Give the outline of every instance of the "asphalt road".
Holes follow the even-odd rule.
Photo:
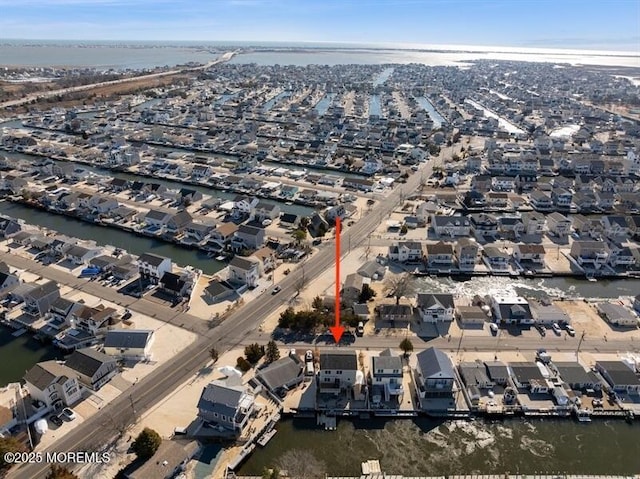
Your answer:
[[[215,328],[202,332],[197,340],[170,361],[162,365],[126,392],[122,394],[55,443],[46,451],[76,451],[99,450],[105,447],[120,433],[124,430],[124,426],[133,423],[144,412],[185,381],[196,374],[210,359],[209,349],[213,346],[221,353],[238,345],[259,326],[263,319],[294,297],[301,281],[309,283],[325,271],[334,267],[334,249],[327,245],[280,281],[281,291],[275,295],[268,291],[237,310]],[[348,244],[353,248],[363,243],[382,221],[385,216],[389,215],[406,194],[419,188],[422,174],[427,178],[431,173],[434,161],[422,165],[421,169],[409,177],[406,184],[401,184],[383,201],[378,202],[366,215],[342,233],[343,254],[348,254]],[[12,470],[8,477],[30,479],[45,477],[49,464],[28,464]],[[77,285],[89,293],[117,302],[122,302],[124,297],[111,290],[102,291],[100,285],[83,281]],[[164,319],[162,308],[141,300],[127,305],[133,310],[147,314],[151,311],[160,319]],[[1,254],[3,258],[10,264],[36,272],[42,270],[42,265],[7,254]],[[70,275],[61,276],[61,272],[48,268],[44,275],[65,284],[73,284]],[[173,318],[169,312],[169,322],[188,322],[188,315],[178,315]],[[39,266],[39,270],[30,269]]]

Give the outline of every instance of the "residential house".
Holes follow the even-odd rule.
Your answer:
[[[420,293],[417,297],[417,308],[421,318],[425,322],[429,322],[452,321],[454,318],[454,312],[455,308],[453,294],[442,294]]]
[[[431,347],[416,354],[417,364],[415,371],[415,384],[420,399],[450,397],[453,391],[455,380],[455,374],[451,360],[444,352],[435,348]]]
[[[73,405],[81,399],[82,395],[82,388],[77,378],[77,373],[70,368],[56,361],[52,360],[38,363],[27,371],[23,379],[32,399],[40,401],[49,409]]]
[[[318,376],[318,382],[320,393],[331,393],[338,394],[344,391],[350,391],[356,384],[356,380],[358,373],[357,355],[355,351],[343,351],[339,352],[326,352],[320,354],[320,368]]]
[[[14,288],[20,284],[20,280],[16,274],[12,274],[5,270],[6,271],[0,271],[0,296],[3,296],[7,294]]]
[[[350,304],[358,302],[360,295],[362,291],[364,282],[364,277],[356,273],[352,273],[346,276],[341,292],[341,296],[343,301]]]
[[[410,322],[413,318],[413,309],[411,305],[405,304],[382,304],[377,307],[377,311],[380,319],[384,321],[388,321],[394,324],[397,322]]]
[[[292,229],[297,229],[299,224],[300,224],[301,218],[300,216],[292,213],[282,213],[279,220],[281,226]]]
[[[231,222],[226,222],[216,227],[210,234],[210,238],[209,243],[212,243],[218,247],[223,249],[226,248],[234,237],[239,228],[238,225]]]
[[[630,309],[620,304],[611,302],[597,303],[596,308],[601,317],[611,324],[622,327],[637,327],[639,322],[638,316]]]
[[[577,391],[586,391],[587,389],[596,390],[601,390],[602,384],[592,370],[586,370],[579,362],[563,362],[554,360],[553,364],[557,370],[563,382],[571,389]]]
[[[513,382],[518,389],[527,389],[533,394],[545,394],[549,393],[549,385],[537,364],[533,362],[513,362],[508,365],[512,373]]]
[[[610,254],[608,260],[609,265],[613,267],[631,267],[640,262],[636,258],[633,251],[630,247],[626,246],[622,246],[615,243],[610,243]]]
[[[140,256],[136,262],[140,275],[144,278],[148,278],[153,283],[157,284],[165,273],[172,271],[172,259],[150,253],[145,253]]]
[[[106,354],[90,348],[76,349],[65,361],[65,365],[78,373],[78,379],[82,385],[94,391],[98,391],[101,387],[110,381],[119,371],[117,361],[112,357]]]
[[[561,209],[567,209],[571,207],[573,199],[573,193],[568,190],[564,188],[558,187],[554,187],[551,194],[551,199],[554,206]]]
[[[160,290],[176,302],[190,298],[193,286],[193,278],[189,273],[185,272],[180,274],[176,274],[171,272],[165,272],[160,280],[159,287]]]
[[[263,246],[265,242],[265,229],[246,225],[240,225],[233,238],[232,243],[240,243],[236,248],[242,249],[242,247],[253,250],[257,249]]]
[[[89,205],[93,214],[98,215],[107,215],[112,211],[119,207],[119,203],[115,198],[109,197],[97,196],[93,196],[89,202]]]
[[[596,370],[600,373],[615,392],[631,394],[636,395],[640,395],[640,379],[629,365],[622,361],[597,361],[595,365]]]
[[[516,239],[525,233],[525,226],[522,219],[518,217],[504,216],[499,218],[498,219],[498,228],[501,235],[506,238],[511,239]]]
[[[178,193],[178,200],[181,204],[186,206],[194,203],[198,201],[202,200],[203,196],[201,192],[193,189],[187,188],[181,188]]]
[[[485,202],[486,207],[490,209],[501,210],[506,209],[509,205],[509,194],[505,192],[489,192],[484,196]]]
[[[203,292],[204,297],[206,301],[213,304],[228,299],[235,296],[236,294],[235,288],[227,282],[214,279],[209,282],[209,283],[205,288]]]
[[[484,324],[487,319],[487,315],[481,307],[477,306],[457,306],[455,310],[455,316],[458,321],[462,327],[471,326],[480,326]]]
[[[343,188],[352,188],[361,191],[368,192],[373,191],[374,181],[366,179],[355,177],[345,177],[343,181]]]
[[[291,354],[281,358],[262,368],[256,372],[256,378],[271,392],[278,395],[284,392],[288,391],[304,381],[304,365],[297,354]]]
[[[185,210],[183,210],[173,215],[172,215],[166,223],[165,229],[165,233],[170,235],[177,236],[184,232],[187,226],[191,224],[193,219],[190,213]]]
[[[533,324],[533,316],[528,301],[520,296],[500,295],[495,295],[491,297],[490,305],[496,322],[511,324]]]
[[[553,304],[552,302],[545,298],[540,301],[533,301],[529,304],[535,324],[542,324],[550,326],[554,323],[563,324],[571,324],[571,317],[563,310]]]
[[[255,210],[255,208],[260,201],[256,198],[251,198],[241,195],[237,195],[233,201],[234,203],[232,211],[232,216],[235,218],[249,217],[253,217]]]
[[[250,257],[256,259],[260,262],[260,269],[264,274],[273,270],[277,267],[277,261],[275,251],[271,248],[266,246],[254,252]]]
[[[371,380],[373,391],[372,397],[374,403],[379,403],[381,400],[388,401],[392,399],[400,400],[404,393],[403,384],[403,368],[401,358],[393,353],[389,349],[385,349],[377,356],[372,356],[371,361]],[[378,395],[376,388],[381,388],[381,393]]]
[[[492,189],[495,191],[513,191],[516,186],[516,181],[514,177],[506,176],[494,176],[492,179]]]
[[[261,274],[260,261],[255,258],[248,257],[234,256],[229,264],[229,281],[242,284],[250,288],[256,287]]]
[[[606,215],[602,216],[600,220],[603,226],[605,236],[608,238],[625,238],[630,235],[629,226],[627,222],[627,218],[625,216],[617,215]]]
[[[431,243],[426,244],[427,262],[429,268],[446,269],[450,269],[453,264],[453,246],[449,243],[445,243],[441,241],[435,244]]]
[[[615,193],[611,191],[595,191],[596,206],[602,210],[611,210],[614,205],[616,200]]]
[[[55,301],[60,298],[60,291],[58,285],[55,281],[47,281],[46,283],[38,285],[30,291],[24,295],[24,301],[23,312],[28,315],[36,317],[43,317]]]
[[[8,238],[12,237],[21,231],[21,224],[17,220],[8,217],[0,216],[0,238]]]
[[[162,230],[167,224],[173,215],[170,213],[165,211],[155,210],[151,209],[144,217],[143,220],[145,224],[146,228],[151,229],[158,230]]]
[[[72,245],[65,253],[65,258],[69,261],[77,265],[89,265],[90,260],[98,256],[102,253],[102,249],[98,248],[88,248],[78,245]]]
[[[457,240],[454,247],[454,253],[459,269],[463,271],[473,271],[477,261],[479,246],[474,240],[467,238],[462,238]]]
[[[421,261],[424,256],[422,243],[415,241],[406,241],[393,244],[389,247],[388,254],[389,260],[394,261],[404,262]]]
[[[572,220],[558,212],[553,212],[546,216],[547,229],[549,233],[559,238],[566,238],[571,232]]]
[[[605,242],[597,241],[577,240],[572,243],[570,255],[580,266],[599,269],[607,263],[609,256],[609,250]]]
[[[543,234],[546,224],[546,220],[545,215],[537,212],[526,212],[522,214],[522,221],[524,225],[524,230],[523,234],[530,235],[538,236]]]
[[[492,186],[492,177],[489,175],[473,175],[471,182],[471,190],[483,193],[486,193],[490,191]]]
[[[104,341],[104,350],[105,354],[118,359],[135,361],[140,360],[146,360],[151,358],[151,348],[155,337],[153,330],[116,329],[107,331]]]
[[[469,235],[471,227],[469,220],[466,216],[458,215],[445,216],[439,215],[431,215],[431,225],[436,235],[442,237],[470,236]]]
[[[47,323],[47,331],[51,331],[50,336],[54,336],[68,328],[71,324],[71,313],[76,310],[82,307],[82,303],[75,302],[62,297],[61,297],[54,301],[51,305],[47,315],[49,319]]]
[[[214,380],[204,388],[197,405],[199,418],[207,424],[218,426],[239,435],[244,429],[255,408],[255,397],[241,382],[241,378],[230,377],[225,380]]]
[[[116,311],[113,307],[105,307],[102,303],[94,307],[91,307],[84,305],[72,311],[70,322],[73,327],[80,329],[95,335],[105,330],[115,315]]]
[[[280,208],[277,204],[273,203],[269,203],[262,201],[260,201],[256,204],[253,215],[256,220],[260,222],[267,220],[275,221],[280,215]]]
[[[486,246],[483,251],[483,259],[485,263],[492,271],[507,271],[509,268],[509,255],[497,247],[493,246]]]
[[[471,228],[471,230],[477,239],[482,240],[488,239],[489,240],[493,240],[498,234],[498,221],[494,215],[483,213],[476,214],[471,214],[469,217]]]
[[[525,261],[534,263],[538,265],[544,265],[545,253],[545,247],[540,244],[516,244],[513,248],[513,257],[517,262],[521,262]]]
[[[215,224],[196,221],[191,221],[186,225],[184,226],[184,230],[185,239],[189,239],[195,242],[199,243],[205,240],[215,228]]]
[[[629,234],[632,238],[636,239],[640,239],[640,215],[631,215],[626,217],[627,225],[629,230]]]

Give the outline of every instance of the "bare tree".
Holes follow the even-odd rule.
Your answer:
[[[414,284],[413,277],[408,273],[404,273],[402,274],[388,277],[385,281],[384,286],[386,294],[389,294],[396,298],[396,304],[399,304],[400,298],[408,296],[414,292]]]
[[[296,296],[299,296],[300,292],[306,287],[308,283],[308,279],[305,275],[305,273],[304,268],[302,268],[300,277],[296,279],[294,286],[296,291]]]
[[[324,463],[316,458],[311,452],[297,449],[291,449],[283,454],[276,462],[276,467],[281,471],[286,471],[288,479],[324,479],[325,475],[326,467]]]

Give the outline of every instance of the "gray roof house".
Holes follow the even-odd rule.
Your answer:
[[[148,359],[150,356],[150,352],[154,337],[153,330],[137,330],[115,329],[107,332],[104,342],[104,352],[108,355],[117,358],[129,360],[137,360]]]
[[[455,375],[452,363],[449,357],[442,350],[431,347],[420,352],[416,356],[417,364],[415,371],[415,382],[420,398],[426,398],[451,397],[455,380]]]
[[[203,390],[197,405],[198,409],[198,417],[206,423],[218,426],[220,428],[237,434],[241,433],[254,409],[255,397],[240,383],[240,379],[229,378],[225,380],[216,380],[207,385]]]
[[[301,361],[297,355],[289,355],[289,356],[281,358],[256,372],[256,378],[262,382],[266,386],[269,391],[276,394],[280,392],[289,390],[304,380],[304,367]]]
[[[636,395],[640,394],[640,379],[636,373],[625,363],[621,361],[598,361],[595,366],[597,371],[600,372],[610,386],[617,392],[622,392]]]
[[[43,284],[38,285],[24,296],[24,306],[23,310],[25,314],[38,317],[43,316],[49,309],[53,303],[60,297],[60,293],[58,285],[55,281],[49,281]]]
[[[103,385],[109,382],[109,380],[119,372],[117,362],[113,357],[90,348],[76,349],[66,361],[65,365],[77,372],[79,381],[85,386],[95,391],[99,390]]]

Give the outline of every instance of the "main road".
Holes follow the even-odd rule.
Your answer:
[[[178,354],[170,361],[160,366],[129,390],[119,396],[56,442],[47,451],[69,452],[74,451],[101,450],[108,445],[113,438],[123,431],[124,426],[135,422],[142,413],[159,402],[164,397],[199,371],[210,359],[210,350],[213,346],[221,353],[240,345],[244,338],[252,333],[266,317],[286,303],[296,294],[301,281],[311,282],[326,270],[334,267],[334,249],[325,245],[321,250],[309,258],[301,267],[297,268],[280,282],[281,291],[273,296],[269,290],[229,315],[220,325],[199,335],[197,340]],[[386,215],[390,215],[396,206],[403,200],[407,193],[418,189],[422,176],[431,174],[434,161],[429,161],[407,179],[407,183],[397,186],[384,201],[380,201],[363,217],[342,233],[342,243],[355,247],[363,243],[377,227]],[[8,477],[30,479],[44,477],[49,469],[49,464],[29,464],[14,468]],[[13,264],[19,261],[6,254],[6,260]],[[180,318],[174,318],[172,322],[181,323]]]

